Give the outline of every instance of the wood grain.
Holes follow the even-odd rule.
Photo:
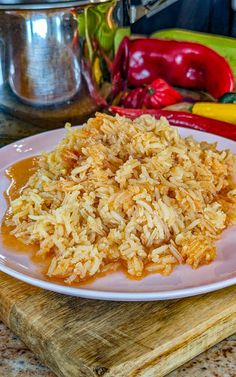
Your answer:
[[[39,358],[59,377],[95,377],[99,376],[110,377],[161,377],[177,367],[236,331],[236,286],[231,287],[212,293],[180,300],[138,303],[124,303],[99,301],[82,299],[64,296],[33,287],[0,273],[0,316],[7,326],[12,329]]]

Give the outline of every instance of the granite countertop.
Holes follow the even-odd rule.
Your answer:
[[[57,377],[40,363],[34,355],[4,324],[0,322],[0,376],[9,377]],[[203,353],[168,375],[168,377],[236,377],[236,334]],[[44,131],[41,127],[31,125],[0,112],[0,147],[21,138],[29,136]]]

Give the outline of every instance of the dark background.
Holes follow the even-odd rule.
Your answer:
[[[149,18],[144,17],[133,25],[132,26],[132,32],[139,33],[149,34],[155,31],[167,28],[182,28],[199,31],[212,33],[216,34],[232,36],[236,37],[236,12],[234,12],[231,6],[231,0],[179,0],[179,1],[157,14]],[[130,0],[137,4],[140,0]]]

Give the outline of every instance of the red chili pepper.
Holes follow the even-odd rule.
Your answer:
[[[124,107],[129,108],[135,108],[137,109],[142,107],[146,94],[146,88],[134,88],[136,89],[129,91],[131,92],[125,93],[125,94],[121,100],[121,103]]]
[[[225,93],[233,91],[234,87],[234,78],[233,73],[227,61],[217,53],[211,49],[198,43],[146,38],[130,39],[126,36],[121,43],[113,64],[112,75],[115,82],[117,73],[121,72],[120,79],[126,81],[130,86],[139,87],[145,84],[149,84],[157,78],[162,78],[172,85],[192,89],[204,90],[210,93],[213,97],[218,98]]]
[[[72,47],[73,49],[77,47],[79,42],[79,37],[78,28],[76,28],[72,41]],[[71,13],[73,16],[75,21],[76,19],[77,21],[77,12],[75,8],[74,8],[72,10],[71,8]]]
[[[192,114],[187,112],[175,111],[171,111],[159,109],[160,110],[148,109],[129,109],[116,106],[111,106],[109,109],[111,112],[132,119],[134,119],[144,114],[149,114],[158,119],[163,116],[166,117],[170,124],[174,126],[178,126],[186,128],[190,128],[221,136],[232,140],[236,141],[236,126],[227,122],[219,121]]]
[[[117,72],[113,77],[112,80],[111,97],[113,99],[122,92],[124,92],[127,88],[126,84],[122,78],[121,77],[121,72]]]
[[[92,41],[92,43],[94,50],[99,52],[100,56],[103,57],[103,58],[105,61],[110,72],[112,69],[112,62],[111,60],[101,47],[99,44],[99,42],[94,38]]]
[[[158,109],[167,106],[180,102],[182,99],[182,95],[178,92],[165,81],[166,80],[160,79],[156,79],[151,85],[147,86],[146,94],[143,103],[146,108],[154,109]],[[123,105],[127,108],[128,106]]]

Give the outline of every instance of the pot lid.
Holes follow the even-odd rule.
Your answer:
[[[109,1],[110,0],[82,0],[78,1],[70,0],[20,0],[0,0],[0,9],[10,10],[13,9],[15,10],[20,9],[41,9],[56,8],[60,8],[73,7],[90,3],[101,3]]]

